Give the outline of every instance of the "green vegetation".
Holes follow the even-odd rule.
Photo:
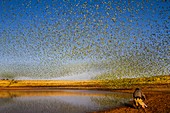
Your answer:
[[[135,78],[128,78],[113,80],[108,80],[108,81],[107,83],[110,88],[130,88],[140,86],[138,87],[146,85],[162,84],[170,84],[170,76],[153,76],[151,77]]]
[[[13,80],[11,83],[11,80],[1,80],[0,83],[1,88],[16,88],[37,87],[35,88],[40,87],[57,88],[61,88],[78,89],[108,89],[125,88],[130,88],[142,85],[146,85],[163,84],[170,84],[170,76],[154,76],[152,77],[134,78],[117,79],[115,80],[97,80],[79,81],[68,81],[50,80]]]

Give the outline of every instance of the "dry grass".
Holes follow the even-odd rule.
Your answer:
[[[0,89],[20,88],[29,88],[27,87],[35,88],[39,87],[62,88],[80,89],[109,89],[126,88],[130,88],[137,85],[137,86],[144,85],[161,84],[170,84],[170,76],[153,76],[155,77],[141,78],[133,78],[129,79],[129,78],[113,80],[97,80],[79,81],[73,81],[65,80],[67,81],[59,80],[0,80]]]

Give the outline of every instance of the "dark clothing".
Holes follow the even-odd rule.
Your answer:
[[[136,89],[133,94],[133,98],[138,98],[144,100],[147,98],[145,96],[139,88],[136,88]]]
[[[139,108],[137,107],[142,106],[142,108],[146,108],[148,106],[142,101],[147,99],[146,98],[145,96],[139,88],[136,88],[133,94],[134,102],[134,107],[137,108],[135,107]]]

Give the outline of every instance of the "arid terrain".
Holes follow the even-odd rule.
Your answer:
[[[42,89],[79,89],[100,90],[107,90],[115,92],[127,92],[132,94],[136,87],[137,87],[141,88],[144,93],[145,94],[147,99],[145,102],[148,106],[144,111],[141,109],[137,109],[133,108],[132,103],[131,101],[117,108],[109,109],[107,109],[103,111],[97,111],[93,113],[145,113],[143,112],[150,113],[170,113],[170,76],[168,75],[166,76],[159,76],[149,77],[137,78],[129,79],[109,80],[100,80],[80,81],[65,81],[45,80],[0,80],[0,90],[26,90],[37,89],[35,90]],[[0,96],[1,97],[6,96],[1,91]]]
[[[131,102],[125,104],[120,107],[107,110],[103,111],[93,112],[96,113],[170,113],[170,84],[163,85],[157,84],[153,85],[155,86],[142,87],[143,91],[146,96],[147,100],[144,102],[146,103],[148,107],[147,107],[144,112],[142,108],[140,109],[136,109],[133,107],[133,103]],[[134,90],[130,89],[130,90],[125,89],[127,90],[121,89],[123,90],[116,90],[119,92],[126,92],[133,93]]]

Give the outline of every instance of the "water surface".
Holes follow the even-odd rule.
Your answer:
[[[0,113],[84,113],[102,110],[116,107],[121,105],[129,101],[131,97],[131,94],[125,93],[121,93],[105,91],[84,90],[33,90],[25,91],[21,90],[19,91],[1,91],[0,94]]]

